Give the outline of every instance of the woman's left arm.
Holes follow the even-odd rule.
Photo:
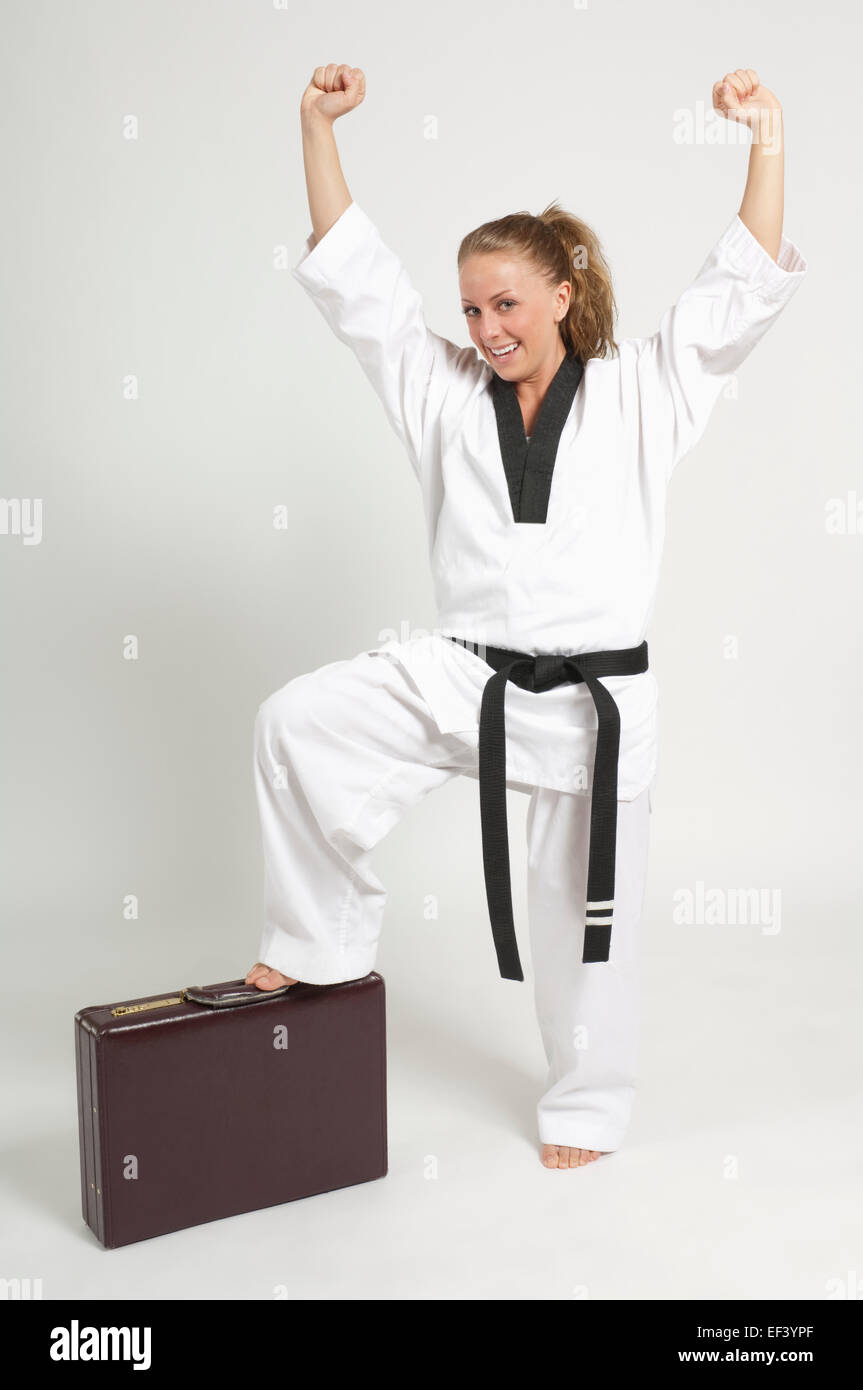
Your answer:
[[[752,69],[738,69],[727,74],[713,86],[713,107],[727,119],[747,124],[752,134],[747,182],[738,216],[773,260],[777,260],[781,244],[784,210],[784,156],[782,107],[775,95],[760,84],[758,74]]]
[[[669,480],[679,460],[699,441],[717,398],[799,288],[809,268],[797,245],[783,235],[783,195],[782,112],[776,97],[760,85],[755,71],[740,69],[713,85],[713,106],[730,120],[743,121],[753,127],[749,173],[742,205],[712,249],[694,279],[662,317],[658,331],[650,337],[622,342],[620,359],[630,360],[630,348],[635,347],[636,409],[646,471]]]

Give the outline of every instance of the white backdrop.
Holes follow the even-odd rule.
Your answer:
[[[705,435],[672,478],[662,580],[648,643],[660,686],[661,737],[645,930],[644,1084],[627,1148],[575,1175],[545,1173],[533,1149],[533,1108],[545,1074],[530,988],[498,978],[484,898],[477,782],[460,777],[412,812],[377,850],[375,868],[391,892],[379,958],[389,1003],[391,1173],[385,1183],[238,1219],[257,1253],[195,1275],[194,1297],[266,1297],[278,1276],[256,1262],[269,1239],[283,1255],[333,1224],[333,1267],[294,1275],[297,1296],[353,1297],[354,1272],[372,1296],[565,1298],[586,1283],[595,1298],[694,1297],[821,1297],[859,1258],[859,1223],[833,1242],[844,1163],[859,1176],[859,1047],[854,1021],[860,946],[857,882],[861,793],[859,596],[863,531],[859,435],[859,189],[854,111],[861,20],[853,5],[764,0],[697,12],[684,1],[403,6],[187,0],[6,3],[3,68],[3,498],[41,504],[40,534],[2,533],[3,918],[11,1106],[22,1115],[8,1170],[15,1272],[30,1274],[36,1229],[48,1295],[187,1297],[185,1254],[209,1249],[207,1227],[112,1256],[109,1271],[79,1218],[72,1020],[77,1007],[241,976],[257,956],[263,873],[251,769],[252,720],[262,699],[295,675],[435,622],[419,490],[368,382],[289,273],[309,232],[297,108],[316,64],[346,61],[366,71],[366,102],[335,127],[348,188],[407,265],[435,330],[466,344],[454,259],[460,238],[483,220],[557,199],[598,230],[615,275],[619,338],[651,334],[741,204],[749,145],[709,142],[711,83],[735,66],[754,66],[786,110],[786,233],[808,258],[809,277],[717,406]],[[436,1260],[455,1189],[439,1182],[433,1219],[421,1161],[430,1153],[480,1193],[459,1190],[465,1241],[481,1251],[480,1272]],[[394,1194],[420,1205],[409,1268],[368,1271],[359,1223],[395,1223]],[[771,921],[680,923],[675,904],[700,884],[726,904],[735,889],[755,896]],[[484,1205],[506,1201],[538,1236],[537,1269],[507,1263]],[[529,970],[524,885],[524,796],[508,794],[516,924]],[[640,1183],[618,1190],[624,1163],[642,1172],[664,1248],[608,1244],[639,1228]],[[575,1271],[553,1235],[566,1211],[597,1238]],[[693,1213],[740,1237],[687,1265]],[[790,1209],[812,1212],[795,1260],[789,1256],[784,1224]],[[681,112],[696,134],[681,143]]]

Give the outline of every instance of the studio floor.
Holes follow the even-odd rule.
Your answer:
[[[398,941],[378,962],[388,993],[389,1170],[385,1178],[110,1250],[102,1249],[81,1218],[72,1018],[82,999],[40,996],[40,1016],[63,1020],[43,1033],[43,1050],[34,1058],[9,1050],[3,1109],[16,1123],[6,1134],[3,1170],[3,1277],[39,1279],[43,1299],[551,1300],[814,1299],[853,1297],[861,1252],[860,1083],[850,981],[835,981],[829,960],[815,956],[804,971],[794,950],[748,971],[744,990],[701,954],[688,989],[681,988],[681,958],[656,952],[644,962],[647,1019],[643,1047],[644,1080],[624,1147],[578,1171],[546,1171],[539,1163],[533,1110],[544,1075],[528,986],[505,981],[475,1001],[471,977],[440,972],[419,980]],[[4,1017],[30,1007],[23,994],[8,1001]]]

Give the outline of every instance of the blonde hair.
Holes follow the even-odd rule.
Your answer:
[[[470,255],[504,251],[525,257],[536,271],[546,279],[550,288],[568,280],[572,287],[568,311],[558,325],[566,350],[584,362],[593,357],[604,357],[618,351],[612,330],[617,312],[610,271],[597,236],[588,225],[565,210],[556,201],[549,204],[537,217],[523,210],[483,224],[465,236],[459,247],[457,261],[459,272]]]

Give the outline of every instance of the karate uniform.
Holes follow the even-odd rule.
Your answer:
[[[528,912],[537,1014],[550,1071],[537,1114],[542,1141],[608,1150],[618,1146],[627,1125],[636,1082],[638,926],[646,877],[649,806],[657,759],[657,683],[646,661],[646,636],[658,582],[668,484],[676,464],[699,439],[719,394],[798,287],[808,268],[798,248],[783,236],[777,265],[735,214],[696,276],[649,338],[623,340],[611,359],[564,359],[539,412],[528,444],[513,385],[498,376],[472,345],[460,348],[427,328],[422,303],[403,266],[364,211],[353,201],[317,244],[311,235],[293,272],[337,336],[353,350],[402,443],[420,488],[437,609],[435,630],[386,643],[296,678],[261,704],[255,727],[256,775],[265,854],[265,924],[258,958],[293,978],[325,984],[366,974],[374,965],[386,891],[370,869],[370,852],[409,807],[452,775],[469,775],[491,781],[492,714],[482,715],[484,692],[508,654],[534,659],[551,680],[577,680],[543,689],[524,665],[505,682],[505,785],[528,793]],[[591,824],[595,764],[601,720],[615,725],[614,814]],[[602,834],[613,859],[612,893],[593,919],[585,915],[588,849]],[[498,818],[492,827],[490,796],[483,802],[486,885],[501,871]],[[628,653],[632,674],[588,676],[576,669],[596,654]],[[588,955],[589,928],[605,911],[610,931],[597,927],[605,949]]]

